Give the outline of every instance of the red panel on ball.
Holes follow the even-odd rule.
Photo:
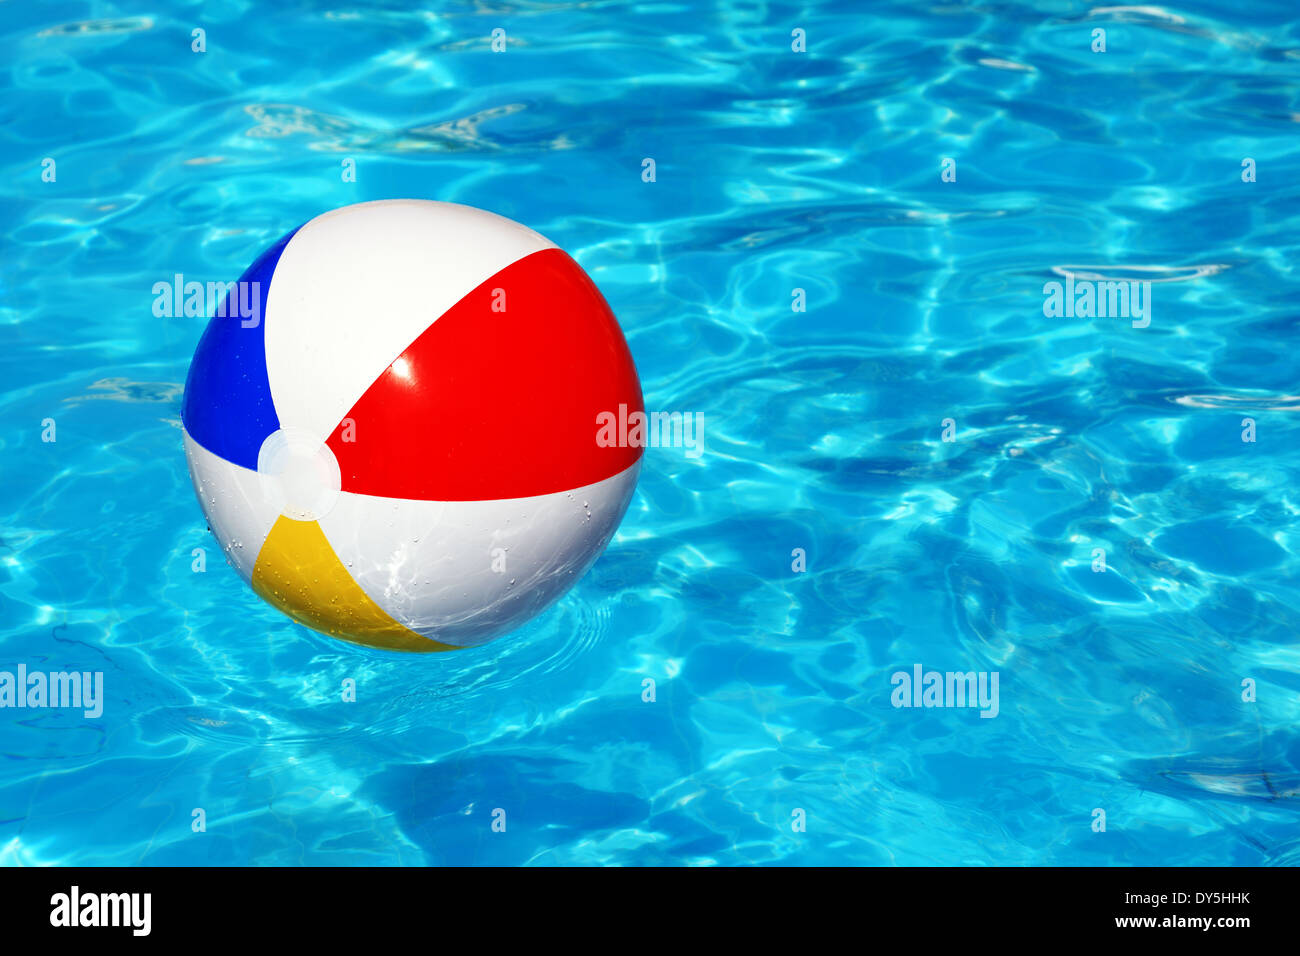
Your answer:
[[[373,383],[327,440],[340,465],[343,491],[387,497],[433,500],[484,500],[541,495],[594,483],[626,470],[643,454],[640,447],[599,446],[597,416],[626,406],[628,414],[644,411],[640,385],[626,341],[604,298],[580,266],[560,249],[545,249],[518,260],[479,285],[429,326]]]

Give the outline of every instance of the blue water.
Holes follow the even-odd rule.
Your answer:
[[[1291,0],[1094,9],[1082,2],[783,4],[464,2],[433,9],[346,0],[337,4],[0,4],[0,669],[103,671],[105,712],[0,710],[0,861],[10,864],[1300,864],[1300,426],[1300,272],[1300,29]],[[626,332],[650,408],[704,415],[705,454],[650,448],[636,497],[611,547],[568,597],[525,628],[480,650],[415,657],[360,650],[308,632],[259,601],[220,559],[192,572],[193,548],[215,549],[187,478],[178,422],[182,383],[205,320],[153,316],[154,282],[233,280],[274,239],[328,208],[392,196],[475,204],[530,225],[572,253],[599,285]],[[1151,279],[1151,321],[1043,316],[1044,283],[1073,275]],[[891,675],[917,666],[1000,675],[997,718],[966,708],[894,708]],[[193,28],[206,29],[207,53],[190,51]],[[507,52],[488,49],[495,27],[506,29]],[[792,29],[806,30],[807,53],[791,52]],[[359,700],[341,702],[343,679],[357,680]]]

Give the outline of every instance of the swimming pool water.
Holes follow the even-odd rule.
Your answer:
[[[104,712],[0,709],[0,861],[9,864],[1300,864],[1300,581],[1296,250],[1300,228],[1300,24],[1289,1],[1126,7],[1078,3],[456,3],[432,7],[346,1],[292,4],[0,4],[0,225],[0,669],[102,671]],[[258,600],[220,559],[189,485],[178,426],[182,384],[205,319],[154,315],[155,282],[234,280],[269,243],[312,216],[347,203],[395,196],[475,204],[529,225],[572,253],[600,287],[625,330],[651,409],[703,415],[704,454],[649,448],[634,503],[607,552],[567,598],[519,632],[479,650],[415,657],[352,648],[304,630]],[[1151,321],[1044,315],[1044,283],[1067,279],[1150,279]],[[893,674],[914,669],[998,674],[999,709],[893,707]],[[527,429],[545,429],[542,407],[519,410]]]

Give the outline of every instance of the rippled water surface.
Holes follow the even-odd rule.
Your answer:
[[[0,489],[0,668],[103,671],[105,712],[0,710],[0,860],[12,864],[739,864],[1300,864],[1300,737],[1297,246],[1300,229],[1300,28],[1292,2],[1094,8],[1085,3],[502,3],[409,5],[0,3]],[[214,547],[188,481],[179,428],[180,390],[204,320],[153,316],[152,284],[173,277],[231,281],[272,241],[319,212],[355,201],[404,196],[470,203],[526,223],[574,254],[624,325],[650,408],[703,414],[706,453],[649,449],[636,498],[609,550],[567,598],[521,631],[479,650],[417,658],[356,649],[310,633],[261,603],[220,560],[194,574],[192,549]],[[1115,318],[1043,317],[1044,283],[1069,277],[1151,279],[1151,325]],[[914,667],[1000,674],[1000,712],[891,707],[891,674]],[[343,679],[357,680],[359,701],[340,702]],[[206,29],[207,53],[191,52],[193,28]],[[507,832],[491,832],[493,809],[507,810]],[[791,52],[793,29],[806,30],[808,52]]]

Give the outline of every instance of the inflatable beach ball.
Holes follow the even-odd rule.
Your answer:
[[[508,219],[464,205],[398,199],[352,205],[323,214],[282,238],[256,260],[218,307],[195,351],[184,393],[182,418],[189,473],[210,527],[231,562],[258,595],[297,621],[324,634],[379,648],[432,652],[481,644],[522,624],[563,595],[594,562],[614,533],[633,496],[642,448],[597,441],[599,416],[644,410],[639,382],[624,336],[603,297],[581,267],[546,238]]]

